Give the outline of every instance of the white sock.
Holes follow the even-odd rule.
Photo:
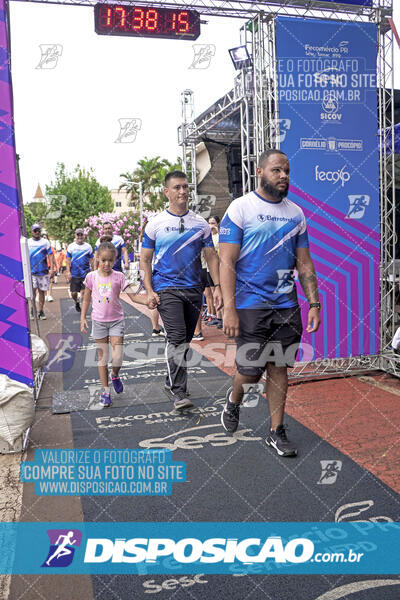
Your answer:
[[[110,392],[110,387],[103,387],[103,393],[105,393],[109,394]]]

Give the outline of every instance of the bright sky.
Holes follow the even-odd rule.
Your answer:
[[[94,11],[93,7],[46,5],[33,2],[11,2],[12,75],[13,79],[17,152],[20,156],[20,167],[24,202],[30,202],[39,181],[45,193],[45,185],[51,181],[58,161],[72,167],[78,163],[85,167],[93,167],[99,181],[111,188],[119,188],[120,173],[133,170],[138,159],[159,155],[172,161],[182,153],[177,141],[177,128],[181,121],[181,92],[185,89],[193,89],[197,116],[232,87],[235,72],[227,49],[239,45],[239,31],[242,20],[202,16],[209,24],[202,26],[202,33],[196,41],[146,39],[130,37],[100,36],[94,32]],[[215,45],[215,54],[207,69],[190,69],[194,56],[193,43]],[[141,126],[134,143],[114,143],[120,132],[119,119],[141,119]],[[58,44],[62,53],[53,69],[37,68],[42,56],[40,45]],[[400,2],[395,0],[395,23],[400,33]],[[396,49],[397,78],[395,87],[400,87],[400,51]]]

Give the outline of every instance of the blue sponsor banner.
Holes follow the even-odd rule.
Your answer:
[[[276,19],[278,103],[280,122],[279,136],[281,149],[289,156],[291,171],[291,184],[288,197],[302,207],[307,219],[311,253],[316,267],[321,298],[323,302],[322,325],[316,334],[304,334],[303,341],[315,348],[313,358],[334,358],[374,354],[379,351],[379,273],[380,251],[379,172],[376,59],[377,55],[377,29],[373,23],[343,23],[312,19],[308,20],[280,17]],[[304,312],[308,309],[303,292],[299,287],[299,295]]]
[[[295,523],[231,522],[172,523],[168,522],[100,522],[92,523],[63,522],[59,523],[0,523],[0,572],[22,574],[191,574],[200,573],[219,574],[253,574],[398,574],[400,561],[400,523],[377,523],[367,522],[339,523],[299,522]]]

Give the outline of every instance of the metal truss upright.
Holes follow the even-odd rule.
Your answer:
[[[385,350],[390,343],[395,331],[395,297],[400,269],[396,269],[395,251],[396,244],[395,172],[394,131],[394,70],[393,66],[394,50],[394,44],[393,33],[386,19],[380,18],[378,30],[378,86],[379,100],[378,105],[380,153],[380,192],[381,232],[381,304],[380,317],[381,339],[381,368],[386,371],[400,376],[400,357],[389,353]]]
[[[182,113],[182,124],[178,131],[179,139],[179,144],[182,145],[182,160],[183,170],[187,175],[189,185],[192,198],[192,204],[195,203],[197,195],[197,182],[196,159],[196,141],[197,137],[193,129],[194,107],[194,99],[192,90],[184,90],[181,95]]]

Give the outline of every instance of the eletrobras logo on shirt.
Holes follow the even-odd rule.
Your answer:
[[[280,216],[278,216],[267,214],[259,214],[258,216],[257,214],[257,219],[261,222],[271,221],[276,222],[282,221],[287,222],[293,222],[296,220],[292,217]]]

